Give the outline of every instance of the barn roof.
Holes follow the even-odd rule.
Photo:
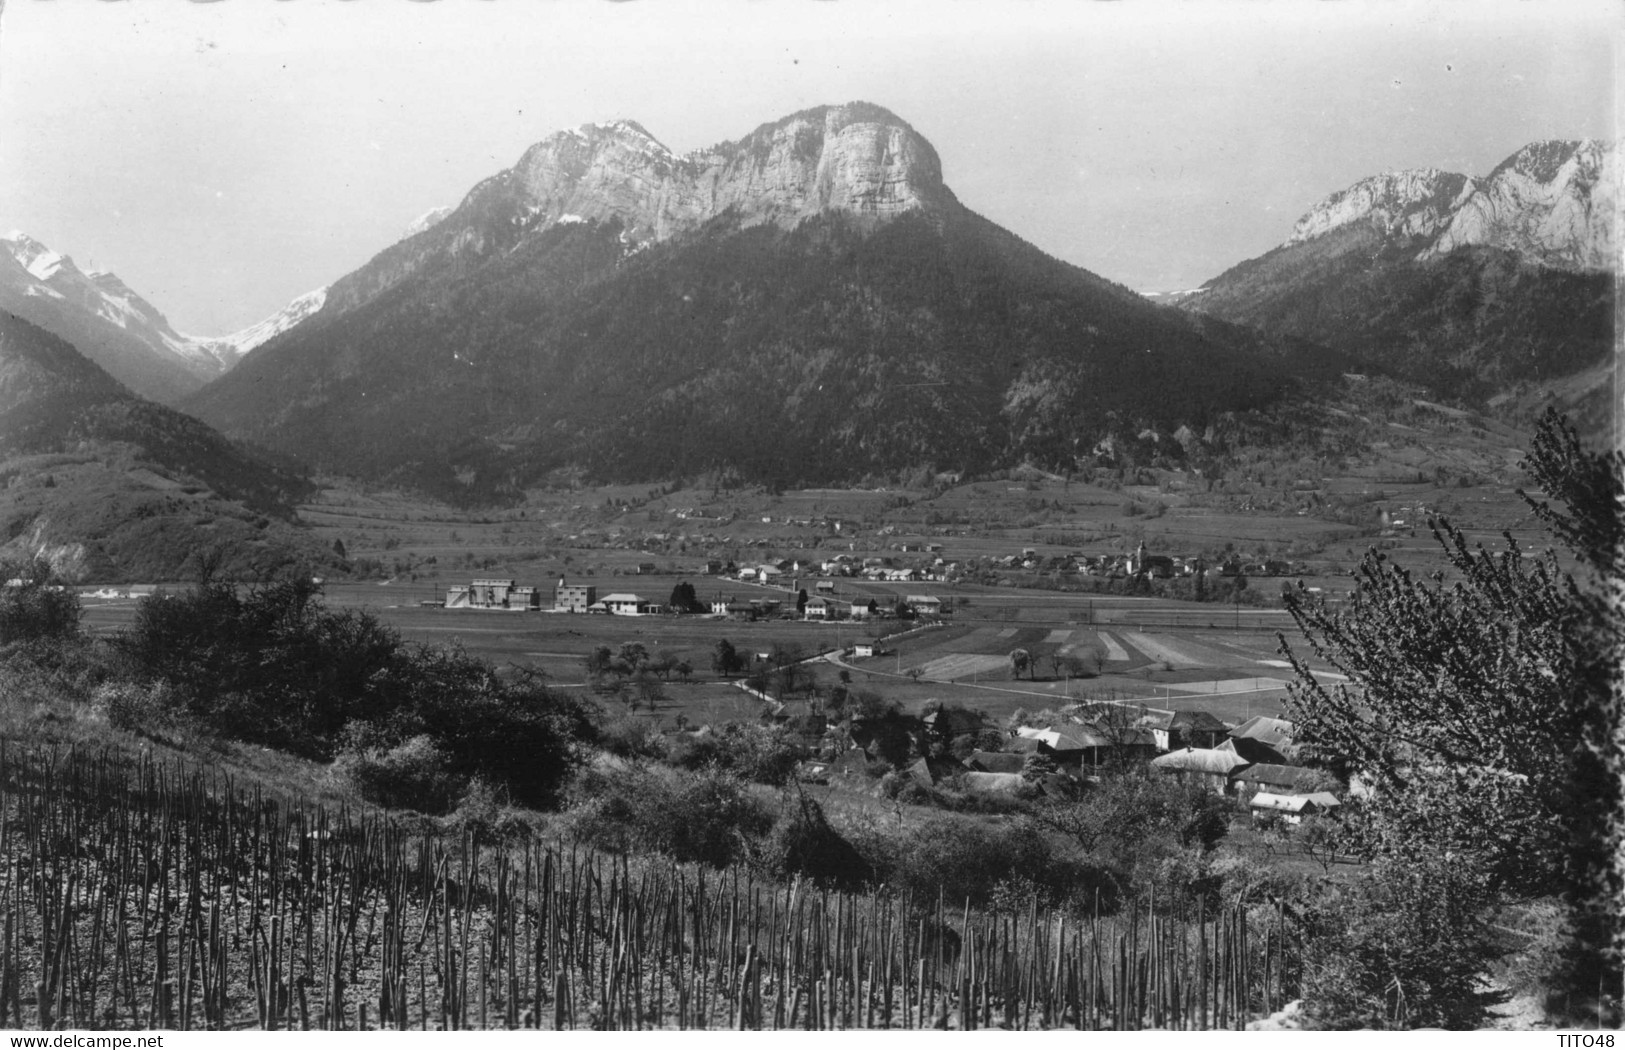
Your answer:
[[[1268,763],[1258,763],[1235,774],[1235,780],[1246,782],[1276,786],[1283,786],[1296,791],[1306,791],[1322,780],[1322,774],[1318,771],[1309,768]]]
[[[1273,717],[1260,715],[1247,720],[1228,732],[1232,738],[1254,740],[1273,747],[1292,743],[1295,733],[1295,726],[1289,721]]]
[[[1233,752],[1216,749],[1198,749],[1189,747],[1152,758],[1149,765],[1165,771],[1207,773],[1229,776],[1235,769],[1248,765],[1248,761]]]

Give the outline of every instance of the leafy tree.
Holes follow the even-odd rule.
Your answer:
[[[71,641],[79,636],[81,609],[78,596],[60,580],[46,559],[36,558],[25,562],[0,562],[0,645],[18,642],[51,641]]]
[[[742,670],[745,665],[745,661],[730,641],[724,638],[718,640],[713,652],[712,667],[715,672],[725,677],[730,676]]]
[[[1558,895],[1567,903],[1573,944],[1565,972],[1551,977],[1563,990],[1617,993],[1620,967],[1608,944],[1618,925],[1619,875],[1609,816],[1620,811],[1617,693],[1625,634],[1609,602],[1621,594],[1621,499],[1625,492],[1625,455],[1585,453],[1573,429],[1550,411],[1540,424],[1524,469],[1560,507],[1523,495],[1576,566],[1572,574],[1554,550],[1528,557],[1508,534],[1503,552],[1470,547],[1462,533],[1442,517],[1430,523],[1449,569],[1421,582],[1374,550],[1360,563],[1356,593],[1345,609],[1335,609],[1300,589],[1287,604],[1315,655],[1349,680],[1328,688],[1283,639],[1282,648],[1298,673],[1289,700],[1300,738],[1314,758],[1371,782],[1376,794],[1346,819],[1349,848],[1400,863],[1425,864],[1443,853],[1486,875],[1486,893],[1515,897]]]
[[[669,599],[669,607],[674,611],[684,613],[692,613],[705,612],[707,608],[698,598],[693,585],[684,580],[675,585]]]
[[[1019,679],[1024,671],[1028,671],[1030,676],[1032,661],[1031,655],[1027,649],[1017,648],[1009,654],[1013,677]]]

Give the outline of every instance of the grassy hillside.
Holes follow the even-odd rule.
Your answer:
[[[302,572],[334,564],[335,559],[292,523],[294,503],[311,489],[302,476],[230,441],[192,417],[136,397],[62,340],[9,314],[0,316],[0,551],[47,554],[72,576],[105,581],[162,580],[195,577],[201,555],[215,559],[222,571],[253,576],[297,566]]]

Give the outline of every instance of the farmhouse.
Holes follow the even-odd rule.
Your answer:
[[[1238,754],[1252,762],[1283,764],[1290,762],[1297,754],[1293,741],[1295,730],[1293,723],[1287,720],[1260,715],[1247,720],[1229,731],[1229,736]]]
[[[621,615],[636,615],[648,611],[649,603],[636,594],[626,593],[618,593],[605,596],[601,601],[608,612]]]
[[[1327,775],[1317,770],[1296,766],[1290,766],[1271,763],[1257,763],[1232,774],[1230,780],[1238,797],[1249,798],[1260,792],[1279,794],[1308,794],[1323,786]]]
[[[1248,762],[1232,751],[1207,748],[1185,748],[1155,757],[1149,763],[1151,768],[1185,783],[1197,784],[1219,794],[1225,793],[1236,770],[1247,766]]]
[[[1253,796],[1250,806],[1251,814],[1255,823],[1267,820],[1280,820],[1293,825],[1300,824],[1304,817],[1327,811],[1342,805],[1331,792],[1316,792],[1311,794],[1283,795],[1261,791]]]
[[[905,600],[906,604],[912,608],[918,616],[940,616],[942,609],[941,599],[927,595],[906,595]]]
[[[825,620],[837,618],[836,606],[839,604],[821,596],[817,596],[808,600],[804,607],[804,618],[808,620]]]
[[[1172,751],[1186,748],[1205,749],[1218,746],[1227,736],[1226,726],[1214,716],[1204,711],[1187,711],[1177,712],[1154,710],[1146,713],[1139,721],[1139,725],[1152,733],[1157,747],[1160,751]]]
[[[585,611],[597,601],[597,587],[590,585],[568,585],[561,575],[555,588],[553,608],[557,611],[576,613]]]

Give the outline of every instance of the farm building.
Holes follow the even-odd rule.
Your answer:
[[[1283,719],[1260,715],[1247,720],[1228,732],[1238,754],[1252,762],[1282,764],[1290,762],[1297,754],[1294,742],[1295,728],[1291,722]]]
[[[804,607],[804,618],[810,620],[825,620],[837,618],[837,603],[820,596],[809,599]]]
[[[1295,825],[1300,824],[1304,817],[1327,811],[1342,805],[1331,792],[1317,792],[1305,795],[1283,795],[1261,791],[1253,796],[1250,805],[1251,814],[1255,822],[1274,819]]]
[[[1159,750],[1170,751],[1186,748],[1205,749],[1215,747],[1227,738],[1227,727],[1214,716],[1204,711],[1176,711],[1148,710],[1137,723],[1151,732]]]
[[[904,599],[907,605],[911,607],[918,616],[939,616],[942,611],[942,603],[940,599],[927,595],[907,595]]]
[[[597,587],[589,585],[568,585],[562,575],[555,588],[553,607],[555,611],[584,612],[597,601]]]
[[[1238,796],[1247,799],[1260,792],[1279,794],[1309,794],[1322,787],[1326,781],[1327,774],[1309,768],[1271,763],[1257,763],[1233,773],[1230,779]]]
[[[1150,766],[1161,774],[1173,776],[1181,782],[1198,784],[1222,795],[1227,791],[1232,775],[1235,771],[1248,765],[1247,761],[1230,750],[1202,749],[1186,747],[1151,759]]]
[[[535,587],[519,586],[511,579],[475,579],[468,586],[454,585],[448,587],[445,608],[512,609],[536,609],[540,607],[540,593]]]
[[[618,593],[605,596],[602,600],[602,604],[607,612],[620,615],[636,615],[649,611],[650,603],[636,594],[626,593]]]

